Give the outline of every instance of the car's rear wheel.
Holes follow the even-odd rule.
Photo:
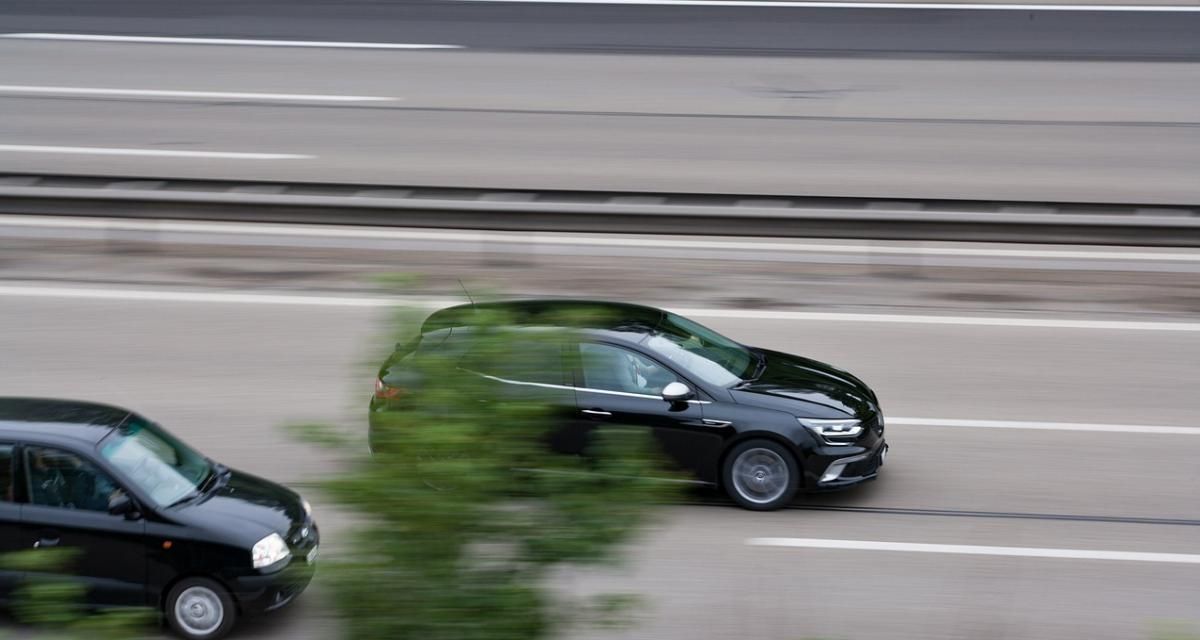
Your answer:
[[[765,511],[778,509],[790,503],[799,488],[800,470],[794,456],[783,446],[771,440],[757,439],[740,443],[727,455],[723,468],[723,484],[730,497],[741,506],[748,509]]]
[[[214,640],[224,637],[233,627],[236,617],[236,609],[231,596],[221,585],[211,579],[195,577],[185,579],[176,584],[169,594],[165,604],[164,611],[170,626],[175,633],[189,640]]]

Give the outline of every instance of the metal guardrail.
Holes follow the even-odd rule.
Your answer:
[[[944,200],[884,200],[864,198],[795,197],[559,191],[528,191],[279,182],[0,174],[0,213],[393,226],[501,230],[885,239],[1110,244],[1153,246],[1200,246],[1200,206],[1159,206]]]

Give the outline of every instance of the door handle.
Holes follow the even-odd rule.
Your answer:
[[[589,415],[600,416],[612,416],[611,412],[606,411],[598,409],[583,409],[582,412]]]
[[[52,538],[44,537],[32,543],[34,548],[45,548],[56,547],[60,542],[60,538],[56,537]]]

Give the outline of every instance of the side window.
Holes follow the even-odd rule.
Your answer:
[[[14,470],[15,472],[14,457],[14,446],[11,444],[0,444],[0,500],[7,502],[13,502],[15,499]]]
[[[24,448],[27,486],[30,503],[35,505],[64,508],[107,512],[110,499],[121,493],[115,483],[104,473],[89,462],[72,453],[52,448],[31,446]]]
[[[594,343],[581,343],[580,347],[581,365],[583,376],[583,387],[593,389],[650,395],[659,395],[666,384],[679,380],[673,373],[645,356],[629,350],[611,345]]]
[[[553,339],[538,339],[534,338],[503,347],[504,357],[498,357],[494,354],[489,355],[480,348],[467,356],[465,363],[469,369],[477,370],[481,373],[516,382],[527,382],[558,385],[563,385],[563,359],[561,342]]]

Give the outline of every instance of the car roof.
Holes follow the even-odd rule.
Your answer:
[[[72,439],[92,443],[97,442],[125,420],[132,412],[121,408],[93,402],[47,398],[0,397],[0,431],[19,431]]]
[[[519,300],[464,304],[446,308],[432,313],[422,326],[421,334],[453,327],[468,327],[476,324],[473,319],[476,313],[496,312],[506,314],[513,323],[519,326],[561,327],[602,333],[616,336],[622,334],[650,334],[661,324],[666,312],[660,309],[646,306],[619,302],[573,299],[527,299]]]

